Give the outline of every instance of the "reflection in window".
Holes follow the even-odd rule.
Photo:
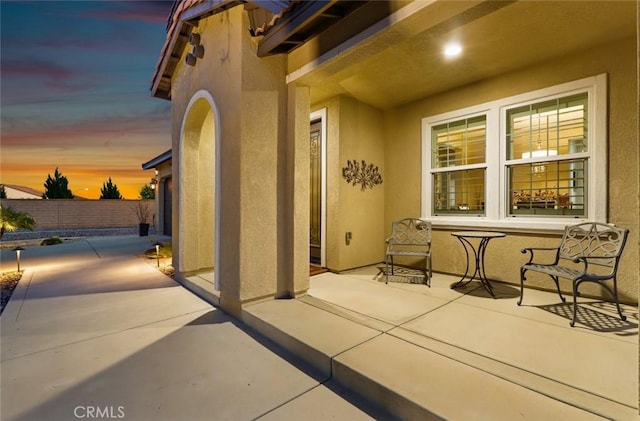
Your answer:
[[[508,168],[511,187],[511,205],[508,212],[511,216],[524,215],[559,215],[586,216],[584,192],[586,159],[566,159],[571,155],[587,153],[588,93],[577,94],[525,105],[507,110],[506,138],[507,142],[507,160],[526,160],[527,164],[510,162]]]
[[[486,139],[486,115],[481,115],[476,117],[450,122],[438,125],[432,128],[432,168],[439,168],[484,163],[485,161]]]
[[[587,151],[587,109],[588,97],[586,92],[580,94],[527,105],[507,110],[507,159],[528,159],[535,160]]]
[[[527,164],[513,165],[509,167],[511,205],[509,211],[510,216],[525,215],[534,215],[557,216],[564,215],[580,217],[586,215],[585,180],[587,159],[576,159],[548,162],[541,164]],[[543,166],[545,170],[536,170],[536,166]]]
[[[486,115],[475,116],[475,117],[458,120],[436,125],[431,128],[433,183],[433,214],[465,214],[484,215],[486,158]]]
[[[484,189],[485,181],[485,169],[475,169],[471,170],[453,171],[436,173],[433,175],[434,191],[434,214],[465,214],[484,215],[484,201],[485,193]]]

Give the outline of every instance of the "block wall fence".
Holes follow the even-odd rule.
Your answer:
[[[62,199],[1,199],[0,203],[1,207],[11,207],[15,210],[29,213],[36,221],[36,230],[59,229],[102,228],[138,227],[139,221],[135,210],[140,202],[149,208],[149,218],[147,222],[153,225],[157,214],[155,200],[84,200]]]

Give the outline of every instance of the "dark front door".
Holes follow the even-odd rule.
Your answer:
[[[322,166],[321,143],[321,120],[311,122],[310,139],[311,143],[310,148],[310,241],[310,263],[321,264],[321,231],[322,187],[322,177],[321,170]]]

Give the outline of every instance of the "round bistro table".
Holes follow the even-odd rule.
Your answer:
[[[462,244],[465,249],[467,259],[465,273],[459,281],[450,288],[454,289],[466,285],[474,279],[479,280],[482,285],[493,298],[496,298],[491,284],[486,276],[484,258],[487,246],[491,239],[505,237],[506,233],[487,231],[461,231],[459,232],[453,232],[451,235],[457,238]],[[472,252],[475,260],[475,270],[471,276],[467,278],[470,268],[471,254]],[[480,239],[477,248],[473,245],[472,239]]]

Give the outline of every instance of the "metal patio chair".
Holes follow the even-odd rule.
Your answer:
[[[392,222],[392,229],[391,236],[385,240],[387,246],[385,260],[385,283],[388,283],[389,275],[389,265],[391,269],[391,275],[394,275],[394,256],[402,256],[420,258],[425,258],[425,263],[423,271],[426,285],[430,287],[430,281],[432,276],[431,255],[431,222],[416,218],[407,218]]]
[[[584,282],[591,282],[599,284],[609,292],[614,299],[619,316],[624,322],[627,318],[622,313],[619,303],[617,291],[617,274],[619,262],[630,230],[617,228],[609,224],[597,223],[583,223],[566,226],[560,245],[555,248],[523,248],[521,252],[530,254],[529,261],[520,268],[521,280],[520,297],[517,304],[521,305],[523,298],[525,275],[528,270],[549,275],[554,281],[561,300],[565,303],[565,299],[560,291],[559,278],[564,278],[572,281],[573,309],[573,315],[570,325],[574,326],[576,321],[578,288]],[[534,254],[538,251],[555,251],[555,258],[553,262],[546,264],[534,262]],[[612,287],[604,282],[612,279]]]

